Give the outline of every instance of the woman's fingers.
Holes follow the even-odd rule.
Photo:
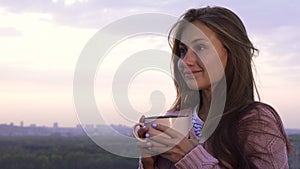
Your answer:
[[[147,129],[150,129],[145,126],[141,126],[138,130],[137,132],[139,137],[141,138],[145,138],[145,133],[149,130]],[[145,117],[143,114],[139,120],[140,123],[144,123],[145,119]]]
[[[146,152],[152,155],[156,155],[164,153],[172,148],[168,147],[165,145],[152,141],[149,140],[145,143],[141,143],[143,142],[138,143],[140,148],[141,147],[144,151],[145,152]]]
[[[151,152],[147,145],[143,142],[137,142],[137,145],[140,150],[142,157],[148,157],[152,155],[153,155],[153,154],[152,150]]]
[[[164,136],[156,135],[158,136],[154,136],[150,138],[150,140],[161,144],[166,146],[173,147],[178,143],[182,140],[181,139],[175,138],[168,138]]]
[[[163,154],[167,152],[172,148],[170,147],[165,147],[167,146],[163,147],[153,147],[151,148],[151,152],[157,155],[159,154]]]
[[[142,155],[143,157],[151,155],[149,156],[152,156],[157,155],[166,151],[164,151],[166,147],[166,146],[159,143],[157,143],[149,140],[146,142],[137,142],[137,145],[143,155]]]
[[[147,136],[145,136],[148,131],[149,131],[149,127],[143,126],[139,128],[137,132],[139,137],[141,138],[145,138]]]
[[[146,142],[138,142],[137,144],[139,148],[144,149],[149,149],[149,150],[154,147],[161,148],[163,148],[167,146],[162,144],[161,144],[157,142],[155,142],[149,139],[148,138]]]
[[[164,125],[158,124],[151,124],[151,128],[152,126],[153,128],[162,132],[166,134],[172,138],[183,138],[184,136],[182,134],[175,130],[171,128]]]
[[[146,116],[142,115],[139,120],[140,123],[144,123],[145,119],[145,117]]]

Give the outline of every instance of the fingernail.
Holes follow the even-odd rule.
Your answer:
[[[146,133],[145,136],[147,138],[149,138],[150,134],[149,136],[149,133]]]
[[[154,129],[155,127],[156,129],[157,125],[156,123],[152,123],[151,125]]]
[[[149,142],[146,143],[147,147],[151,147],[151,143]]]

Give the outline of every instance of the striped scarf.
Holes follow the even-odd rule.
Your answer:
[[[199,141],[201,136],[201,131],[204,123],[199,117],[197,111],[197,107],[199,106],[196,106],[193,111],[192,116],[192,121],[193,129],[195,134],[198,139]]]

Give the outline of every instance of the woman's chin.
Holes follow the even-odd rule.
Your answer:
[[[188,88],[192,90],[199,90],[199,88],[197,84],[198,83],[187,83]]]
[[[190,81],[186,82],[187,85],[190,90],[201,90],[210,89],[211,85],[210,87],[210,84],[206,84],[198,83],[194,81]]]

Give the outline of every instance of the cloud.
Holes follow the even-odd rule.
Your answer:
[[[3,37],[15,37],[22,36],[22,32],[14,28],[10,27],[0,27],[0,36]]]
[[[298,40],[300,36],[299,30],[300,26],[282,26],[263,34],[257,33],[254,38],[255,42],[255,46],[260,49],[260,54],[255,60],[255,64],[257,65],[258,71],[260,78],[264,81],[263,85],[267,87],[272,88],[276,87],[278,88],[295,87],[300,85],[300,57],[299,59],[300,47],[299,49],[300,44]],[[284,90],[288,91],[293,89],[288,88]]]
[[[142,12],[159,11],[165,5],[168,7],[173,7],[179,3],[173,0],[155,3],[151,0],[127,1],[122,1],[100,0],[92,0],[80,2],[78,1],[74,1],[71,3],[67,3],[69,1],[57,0],[57,2],[49,0],[41,1],[24,0],[20,1],[14,0],[6,0],[0,2],[0,6],[4,8],[7,11],[15,13],[26,13],[30,12],[39,13],[48,13],[53,15],[53,21],[59,24],[66,25],[81,27],[98,28],[111,21],[124,16],[134,14],[138,12]]]
[[[0,63],[0,68],[1,76],[0,83],[4,85],[4,86],[8,85],[13,86],[25,86],[36,85],[41,86],[66,87],[71,87],[72,85],[73,72],[72,70],[64,69],[56,69],[58,68],[53,69],[49,68],[49,67],[45,69],[39,68],[34,68],[29,65],[24,64],[20,63],[6,63],[2,62],[4,63]]]
[[[257,39],[257,44],[262,47],[262,54],[267,51],[267,56],[263,56],[261,57],[266,57],[267,60],[271,65],[279,67],[299,67],[300,63],[300,59],[299,55],[300,51],[299,45],[300,47],[299,37],[300,39],[300,34],[298,30],[300,29],[300,26],[281,26],[267,33],[263,34],[257,34],[258,38]]]
[[[251,31],[266,31],[282,25],[300,25],[299,19],[300,11],[296,8],[300,5],[300,1],[289,1],[289,3],[281,0],[269,1],[262,1],[255,3],[251,1],[237,1],[215,0],[206,0],[202,1],[196,0],[185,1],[177,0],[167,0],[163,1],[143,0],[117,1],[105,0],[45,0],[41,1],[27,0],[17,1],[19,0],[0,0],[0,6],[9,12],[18,13],[28,13],[32,12],[37,13],[47,13],[53,16],[52,21],[60,25],[64,25],[87,28],[99,28],[119,18],[130,15],[146,12],[160,12],[178,16],[182,15],[188,8],[197,8],[205,6],[213,6],[218,5],[227,7],[237,13],[245,23],[246,27]]]
[[[296,25],[300,26],[299,15],[300,17],[300,12],[298,8],[300,4],[300,1],[292,0],[293,1],[271,0],[273,1],[267,0],[259,1],[254,3],[253,1],[234,1],[218,0],[213,1],[208,1],[212,4],[221,4],[236,12],[242,19],[245,22],[246,26],[256,31],[267,31],[275,27],[286,25]]]

